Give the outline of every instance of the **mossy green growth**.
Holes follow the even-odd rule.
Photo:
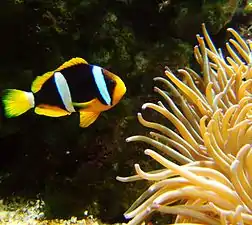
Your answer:
[[[83,214],[83,218],[78,218],[73,216],[66,220],[62,219],[46,220],[44,211],[46,207],[45,208],[45,203],[41,200],[37,199],[31,200],[27,200],[20,198],[14,198],[8,201],[0,200],[0,224],[9,225],[28,225],[26,224],[33,225],[64,225],[68,224],[75,225],[109,225],[104,223],[90,215],[87,210]],[[117,223],[116,225],[124,225],[121,223]]]
[[[210,2],[205,1],[207,2],[203,5],[203,17],[206,24],[211,29],[210,31],[214,34],[218,33],[226,24],[230,22],[239,7],[239,0],[228,0],[222,1],[224,0],[220,1]]]

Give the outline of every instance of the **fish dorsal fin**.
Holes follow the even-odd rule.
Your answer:
[[[75,57],[77,58],[73,58],[66,62],[61,65],[61,66],[56,69],[56,71],[60,71],[64,69],[68,68],[75,65],[82,64],[88,64],[87,61],[79,57]]]
[[[52,76],[53,76],[54,72],[53,71],[49,71],[51,72],[48,72],[44,74],[41,76],[37,76],[33,82],[32,81],[31,91],[34,93],[38,92],[41,88],[44,83]]]
[[[82,64],[87,64],[87,61],[79,57],[75,57],[77,58],[72,58],[72,59],[64,63],[59,67],[56,70],[52,71],[46,73],[41,76],[37,76],[33,82],[31,88],[32,92],[35,93],[39,91],[44,83],[52,76],[53,76],[54,72],[63,70],[64,69],[75,65]]]

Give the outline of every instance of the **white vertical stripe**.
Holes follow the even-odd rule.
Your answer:
[[[59,93],[61,97],[63,103],[66,109],[70,112],[75,112],[75,110],[72,104],[72,101],[70,92],[69,87],[66,80],[63,75],[59,72],[55,72],[54,75],[54,79]]]
[[[107,105],[111,105],[111,98],[107,88],[103,73],[102,72],[102,68],[97,66],[93,65],[92,72],[97,86],[100,93],[102,97],[106,103]]]
[[[31,92],[25,92],[26,95],[31,107],[33,108],[35,106],[35,102],[33,93]]]

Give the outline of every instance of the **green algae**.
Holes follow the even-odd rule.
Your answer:
[[[45,203],[41,200],[29,200],[29,201],[19,198],[15,198],[8,202],[1,200],[0,203],[0,224],[9,225],[28,225],[26,224],[33,225],[90,225],[106,225],[106,224],[95,218],[91,215],[89,215],[87,210],[83,212],[83,217],[82,219],[72,216],[68,220],[64,219],[59,219],[49,220],[45,219],[45,214],[44,212],[46,208]],[[119,225],[123,223],[118,223],[113,225]]]

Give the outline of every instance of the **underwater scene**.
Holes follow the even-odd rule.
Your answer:
[[[1,0],[0,6],[1,30],[0,93],[0,225],[127,225],[252,225],[252,0],[246,0]]]

